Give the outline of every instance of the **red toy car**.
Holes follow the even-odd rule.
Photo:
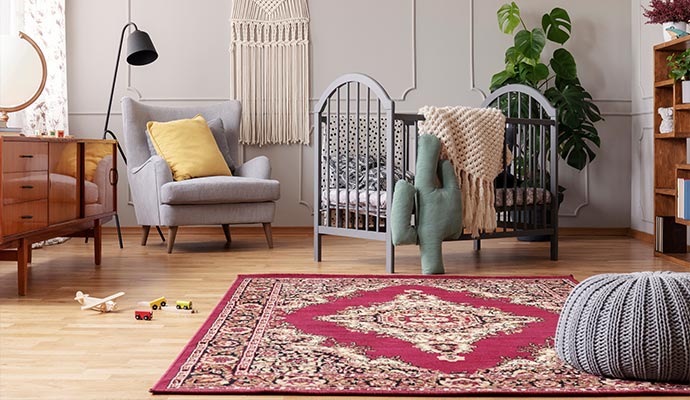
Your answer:
[[[135,319],[140,320],[144,320],[148,321],[152,319],[153,315],[152,311],[147,310],[144,310],[140,311],[135,311]]]

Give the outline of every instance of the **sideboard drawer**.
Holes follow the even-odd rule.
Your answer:
[[[3,192],[3,204],[11,204],[28,201],[36,200],[47,199],[48,195],[48,176],[47,172],[38,171],[34,172],[25,172],[5,173],[2,180]]]
[[[19,233],[26,232],[43,228],[47,226],[48,200],[39,200],[6,205],[3,207],[2,230],[3,235],[7,236]]]
[[[3,145],[3,152],[2,156],[3,164],[3,172],[44,171],[48,169],[48,143],[44,142],[5,142]]]

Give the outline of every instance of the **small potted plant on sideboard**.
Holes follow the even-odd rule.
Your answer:
[[[682,103],[690,103],[690,49],[687,49],[681,53],[674,53],[667,58],[669,70],[669,77],[676,81],[681,80]]]

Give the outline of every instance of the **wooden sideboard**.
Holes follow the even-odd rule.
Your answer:
[[[18,273],[18,295],[26,295],[28,283],[28,267],[31,262],[31,249],[33,243],[56,237],[80,237],[93,238],[95,265],[101,265],[101,226],[115,215],[117,200],[116,186],[118,178],[116,162],[116,142],[112,140],[95,140],[89,139],[6,136],[0,138],[0,226],[0,261],[17,261]]]

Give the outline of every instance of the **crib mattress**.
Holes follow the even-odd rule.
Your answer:
[[[387,209],[387,191],[360,190],[352,189],[348,190],[344,189],[330,189],[328,193],[328,202],[330,207],[349,208],[351,212],[367,213],[367,204],[369,208],[369,213],[375,213],[378,209],[383,210]],[[550,191],[539,188],[511,188],[505,189],[501,188],[495,190],[495,208],[531,205],[535,205],[551,204],[552,196]]]
[[[367,204],[369,208],[369,213],[375,213],[377,209],[384,210],[387,208],[387,191],[377,191],[358,189],[330,189],[328,195],[329,206],[334,207],[338,206],[344,209],[349,206],[350,211],[359,211],[359,213],[367,213]]]

